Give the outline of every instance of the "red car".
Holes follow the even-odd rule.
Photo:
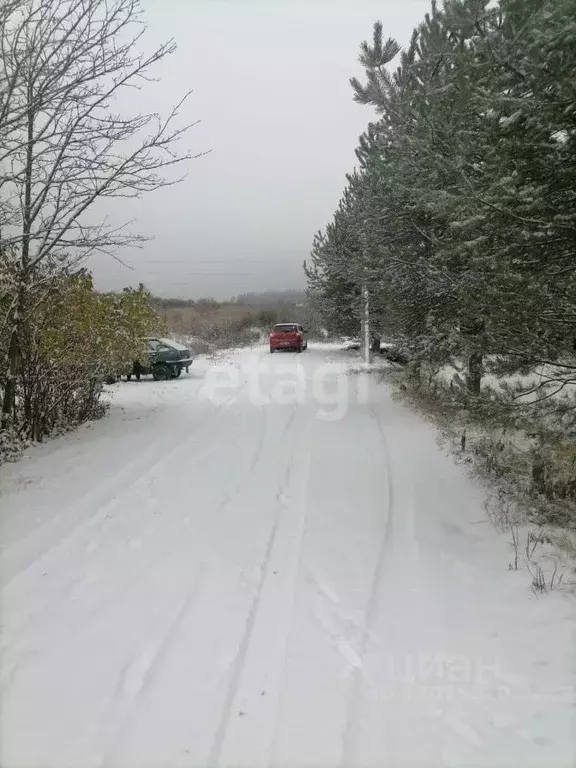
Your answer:
[[[307,342],[304,336],[306,332],[300,324],[294,323],[283,323],[275,325],[269,335],[270,353],[274,352],[281,349],[292,349],[301,352],[307,348]]]

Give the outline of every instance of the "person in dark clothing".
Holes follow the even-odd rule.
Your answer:
[[[141,376],[142,372],[142,366],[139,360],[134,360],[133,365],[133,369],[132,374],[136,377],[137,381],[140,381]]]
[[[378,353],[378,355],[381,351],[381,340],[379,336],[375,333],[373,331],[372,335],[371,346],[371,351],[374,353]]]

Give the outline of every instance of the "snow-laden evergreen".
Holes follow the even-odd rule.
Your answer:
[[[453,0],[440,9],[435,3],[403,52],[393,40],[384,41],[382,24],[375,24],[373,42],[362,44],[360,59],[367,73],[363,83],[353,78],[354,99],[373,108],[377,116],[360,139],[357,171],[351,176],[333,221],[316,237],[307,271],[311,294],[333,324],[357,329],[360,316],[357,298],[363,281],[370,281],[372,306],[380,326],[399,336],[414,357],[438,365],[466,361],[468,389],[478,393],[485,372],[525,372],[537,365],[552,364],[560,384],[576,380],[576,195],[576,0]]]

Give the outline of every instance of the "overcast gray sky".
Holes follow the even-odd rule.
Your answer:
[[[363,75],[358,60],[360,42],[371,37],[374,20],[382,20],[385,34],[407,45],[413,27],[423,19],[430,0],[142,0],[154,42],[174,37],[179,50],[159,71],[162,81],[146,89],[146,110],[166,109],[189,89],[195,90],[184,117],[202,120],[186,140],[193,152],[211,150],[210,154],[191,162],[187,179],[181,184],[150,195],[137,202],[114,201],[113,219],[136,220],[133,229],[155,238],[141,249],[123,250],[119,256],[131,269],[105,256],[90,262],[99,289],[111,290],[142,281],[158,295],[196,298],[207,295],[222,299],[244,292],[304,286],[301,264],[308,255],[314,233],[329,221],[345,184],[345,174],[354,168],[356,141],[374,115],[370,109],[353,103],[349,77]]]

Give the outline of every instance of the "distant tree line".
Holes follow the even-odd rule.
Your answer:
[[[235,302],[239,304],[247,304],[255,307],[260,306],[269,309],[285,306],[296,306],[303,303],[306,299],[306,295],[304,291],[292,290],[277,291],[271,290],[266,291],[246,293],[236,296]]]
[[[259,293],[247,293],[230,300],[221,302],[211,299],[190,300],[152,297],[151,304],[162,317],[170,330],[181,335],[194,337],[198,340],[224,345],[235,343],[247,343],[252,340],[251,329],[258,329],[261,333],[270,330],[275,323],[294,321],[308,326],[313,336],[319,329],[319,319],[313,311],[304,293],[296,291],[267,291]]]
[[[209,311],[223,305],[248,305],[252,307],[262,307],[266,309],[273,309],[284,306],[294,306],[306,300],[306,295],[304,291],[287,290],[285,291],[266,291],[241,294],[228,300],[218,301],[212,298],[189,299],[166,297],[154,297],[154,304],[161,308],[176,308],[193,307],[200,311],[205,310]]]

